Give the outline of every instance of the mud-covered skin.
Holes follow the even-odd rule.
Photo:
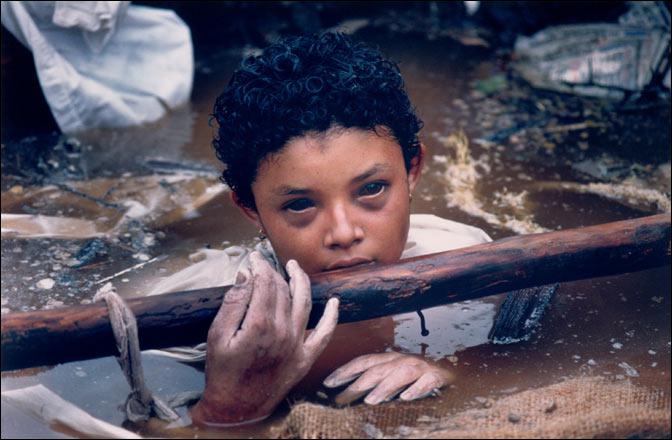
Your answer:
[[[206,373],[206,385],[202,400],[192,409],[192,420],[198,424],[231,425],[263,419],[271,413],[298,381],[302,379],[326,346],[332,335],[338,319],[338,299],[332,298],[328,303],[323,316],[313,332],[305,339],[305,331],[311,307],[310,282],[308,277],[295,261],[288,261],[286,268],[291,278],[289,284],[269,265],[259,253],[253,252],[250,257],[250,270],[239,273],[236,285],[229,291],[209,331],[207,343]]]
[[[401,391],[406,388],[400,395],[401,400],[412,400],[424,397],[453,381],[454,375],[446,369],[438,366],[420,357],[392,352],[359,356],[336,370],[324,380],[324,385],[328,387],[337,387],[358,379],[336,397],[336,403],[343,405],[348,404],[369,393],[363,401],[368,404],[375,405],[392,399]]]

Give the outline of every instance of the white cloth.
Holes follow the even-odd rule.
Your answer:
[[[87,437],[104,438],[138,439],[142,437],[132,432],[94,417],[74,404],[63,399],[42,384],[38,384],[14,390],[2,391],[2,403],[7,403],[49,425],[60,424],[75,433],[81,433]]]
[[[188,27],[173,11],[143,6],[129,5],[128,1],[93,1],[89,2],[69,1],[2,1],[2,24],[23,44],[32,51],[38,78],[52,113],[61,130],[67,134],[98,127],[124,127],[156,121],[169,109],[176,108],[190,100],[194,67],[191,35]]]

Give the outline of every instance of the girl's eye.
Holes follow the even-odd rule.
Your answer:
[[[364,197],[377,195],[383,192],[387,184],[380,182],[373,182],[365,185],[361,188],[359,192],[359,196],[364,196]]]
[[[303,198],[304,199],[297,199],[292,201],[284,206],[284,209],[289,211],[296,212],[301,212],[306,210],[314,206],[314,204],[311,200]]]

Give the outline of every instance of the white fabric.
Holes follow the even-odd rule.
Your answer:
[[[247,267],[249,256],[253,250],[259,251],[269,262],[275,270],[285,275],[284,269],[279,263],[268,240],[264,240],[256,245],[253,249],[237,246],[232,246],[223,250],[203,249],[191,256],[195,259],[200,261],[161,280],[147,295],[153,295],[185,290],[189,290],[219,286],[234,285],[236,275],[241,268]]]
[[[167,109],[173,109],[187,102],[190,97],[193,79],[193,49],[189,28],[173,11],[149,7],[129,5],[130,2],[106,1],[79,2],[75,1],[52,1],[36,2],[2,1],[2,24],[32,52],[39,81],[54,118],[63,132],[72,133],[96,127],[124,127],[156,121],[164,115]]]
[[[68,428],[73,432],[81,433],[89,437],[107,438],[138,439],[142,437],[130,431],[103,421],[92,416],[75,405],[63,399],[49,389],[40,384],[24,388],[2,392],[2,401],[13,405],[47,424],[60,424]]]

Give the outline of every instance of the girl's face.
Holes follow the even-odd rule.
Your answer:
[[[406,243],[409,227],[410,205],[409,195],[418,183],[421,173],[424,150],[413,160],[410,172],[406,172],[401,147],[392,137],[360,129],[336,127],[320,135],[306,135],[291,140],[279,153],[266,157],[260,165],[252,189],[258,211],[243,208],[244,212],[268,237],[281,263],[294,258],[308,274],[371,262],[393,262],[399,259]]]

